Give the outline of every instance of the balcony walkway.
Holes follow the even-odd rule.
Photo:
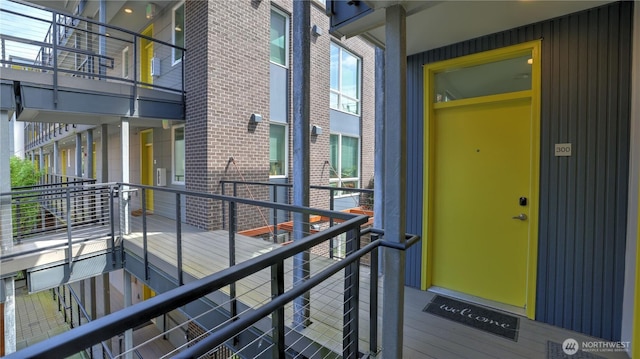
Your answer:
[[[405,293],[404,358],[433,358],[444,359],[467,358],[481,359],[496,358],[524,359],[547,358],[548,340],[560,344],[567,338],[575,338],[578,342],[598,340],[584,335],[520,317],[519,337],[516,342],[423,312],[424,308],[436,294],[407,287]],[[342,332],[343,274],[337,273],[335,280],[316,288],[311,294],[311,326],[298,332],[339,353],[342,343]],[[199,278],[228,267],[228,234],[225,230],[209,232],[183,225],[184,272]],[[148,236],[150,262],[171,271],[176,269],[171,264],[176,262],[175,235],[170,229],[176,227],[171,221],[157,216]],[[250,307],[262,305],[270,296],[270,272],[264,269],[259,276],[251,277],[238,283],[237,294],[239,300]],[[260,239],[237,235],[237,263],[269,251],[280,246]],[[368,318],[370,267],[360,266],[360,306],[361,318]],[[139,224],[133,223],[133,234],[126,236],[125,247],[140,254],[142,237],[136,228]],[[335,261],[325,257],[311,254],[311,273],[315,273]],[[360,320],[360,351],[364,352],[368,349],[367,335],[369,328],[368,321]],[[629,359],[625,353],[613,353],[599,352],[595,353],[602,358]],[[291,284],[292,262],[285,262],[285,276],[289,278],[287,285]],[[380,338],[386,334],[379,315]],[[384,304],[380,303],[379,314],[383,309]],[[291,307],[287,306],[286,313],[291,313]],[[167,231],[162,231],[160,226],[166,226]],[[383,296],[379,287],[379,299]],[[288,316],[287,325],[292,323]]]
[[[520,317],[519,335],[516,342],[432,315],[422,311],[436,294],[406,287],[405,292],[404,358],[433,358],[444,359],[467,358],[481,359],[486,358],[540,359],[548,358],[547,353],[548,342],[562,343],[566,338],[574,338],[577,342],[599,340],[587,336]],[[342,309],[344,285],[344,275],[340,271],[334,277],[311,292],[311,326],[296,330],[327,348],[339,353],[342,345]],[[206,231],[182,224],[183,266],[185,278],[202,278],[229,266],[228,231]],[[148,222],[148,256],[151,264],[177,279],[175,240],[175,221],[154,214]],[[268,269],[237,283],[237,299],[250,308],[262,306],[270,297],[270,273]],[[241,262],[282,246],[261,239],[248,237],[236,234],[236,263]],[[366,352],[368,332],[369,282],[370,267],[361,266],[360,281],[360,351]],[[132,233],[125,237],[125,247],[129,253],[143,256],[141,218],[134,217],[132,221]],[[160,346],[168,344],[154,326],[147,327],[156,331],[144,334],[144,340],[136,338],[136,344],[157,337],[138,349],[142,353],[157,350]],[[311,273],[315,273],[335,261],[323,256],[311,254]],[[585,358],[628,359],[627,353],[595,352]],[[122,297],[117,290],[112,290],[113,309],[122,307]],[[291,286],[292,260],[285,263],[286,286]],[[288,326],[292,324],[292,309],[290,304],[286,309]],[[386,334],[379,315],[379,337]],[[379,314],[383,309],[383,303],[380,303]],[[142,355],[151,358],[156,354]],[[380,297],[382,281],[378,292]],[[165,354],[168,348],[161,348]]]

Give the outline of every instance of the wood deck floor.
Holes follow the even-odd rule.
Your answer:
[[[560,343],[571,337],[579,342],[598,340],[584,335],[521,317],[518,340],[513,341],[423,312],[424,308],[431,300],[435,293],[405,287],[404,329],[403,338],[404,346],[404,358],[430,358],[447,359],[466,358],[481,359],[485,358],[542,359],[547,358],[548,341]],[[340,352],[342,344],[342,312],[344,276],[341,272],[311,292],[311,326],[298,331],[333,350]],[[228,233],[224,231],[205,232],[183,224],[184,271],[195,277],[200,278],[228,267]],[[156,219],[148,226],[149,236],[150,261],[159,267],[171,270],[171,265],[175,265],[175,235],[172,231],[172,222]],[[238,283],[237,291],[239,300],[251,307],[258,307],[270,299],[270,273],[265,270]],[[364,352],[368,349],[369,267],[362,266],[360,272],[360,350]],[[280,246],[260,239],[236,235],[237,246],[236,250],[238,263],[279,247]],[[311,254],[311,274],[315,273],[333,263],[333,259]],[[132,234],[126,237],[125,243],[134,251],[140,251],[142,240],[134,222]],[[595,352],[590,354],[613,359],[628,359],[628,354],[619,352]],[[287,261],[285,265],[286,289],[292,287],[292,261]],[[385,332],[379,315],[379,344],[381,336],[397,334]],[[287,324],[291,324],[292,310],[290,305],[286,308]],[[380,298],[380,314],[384,308]],[[378,291],[381,298],[382,280]]]
[[[431,300],[435,293],[405,287],[403,347],[403,358],[427,358],[450,359],[464,358],[481,359],[487,358],[540,359],[547,358],[547,341],[561,343],[569,337],[579,342],[598,340],[581,334],[520,317],[518,341],[513,341],[423,312],[424,308]],[[342,349],[342,312],[344,276],[339,273],[311,292],[311,326],[298,331],[338,353]],[[183,224],[183,238],[184,270],[195,278],[201,278],[228,267],[228,233],[224,231],[205,231]],[[154,214],[147,223],[150,262],[170,275],[176,276],[175,222]],[[270,273],[265,270],[238,283],[238,299],[250,307],[260,306],[270,299]],[[368,347],[369,267],[362,266],[360,272],[360,350],[365,352]],[[259,239],[236,235],[237,263],[270,251],[281,246]],[[140,217],[132,220],[132,234],[125,236],[125,246],[134,253],[142,255],[142,242]],[[311,259],[312,274],[333,263],[332,259],[312,254]],[[381,314],[384,309],[381,296],[382,279],[379,288],[380,307],[378,320],[380,344],[382,335],[397,335],[386,331],[381,322]],[[628,354],[619,352],[593,352],[592,355],[613,359],[629,359]],[[292,260],[285,262],[285,289],[292,287]],[[292,323],[292,309],[290,305],[286,308],[287,324]]]

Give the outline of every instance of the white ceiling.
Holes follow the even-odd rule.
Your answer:
[[[570,1],[548,0],[458,1],[460,0],[430,1],[411,0],[407,1],[369,0],[364,3],[375,9],[374,13],[351,23],[339,30],[344,35],[350,36],[364,34],[374,42],[383,45],[385,40],[384,30],[385,7],[400,3],[407,9],[407,54],[413,54],[493,33],[534,23],[606,4],[612,1],[590,0],[574,0]]]

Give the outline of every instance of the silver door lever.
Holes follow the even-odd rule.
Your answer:
[[[521,213],[517,216],[512,217],[512,219],[517,219],[523,221],[527,219],[527,215],[523,213]]]

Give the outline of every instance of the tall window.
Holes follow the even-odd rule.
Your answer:
[[[172,25],[173,30],[172,35],[173,44],[180,47],[184,48],[184,29],[185,25],[184,16],[184,8],[185,10],[184,1],[182,3],[173,8]],[[175,48],[173,48],[173,55],[172,64],[176,64],[182,60],[183,51]]]
[[[270,166],[269,175],[272,177],[286,176],[287,162],[287,146],[286,142],[287,136],[287,126],[283,124],[272,123],[270,126]]]
[[[277,64],[287,67],[288,63],[288,16],[277,10],[273,9],[271,10],[270,31],[270,61]]]
[[[330,185],[334,187],[359,188],[359,138],[347,136],[340,134],[330,134]],[[339,193],[336,195],[347,195],[351,193]]]
[[[330,108],[358,115],[360,114],[360,102],[361,62],[359,58],[334,43],[331,43],[330,92]]]
[[[174,126],[172,129],[172,145],[173,143],[172,155],[173,159],[172,164],[172,168],[173,178],[172,183],[177,184],[184,184],[185,180],[185,147],[184,128],[184,124],[179,126]]]

